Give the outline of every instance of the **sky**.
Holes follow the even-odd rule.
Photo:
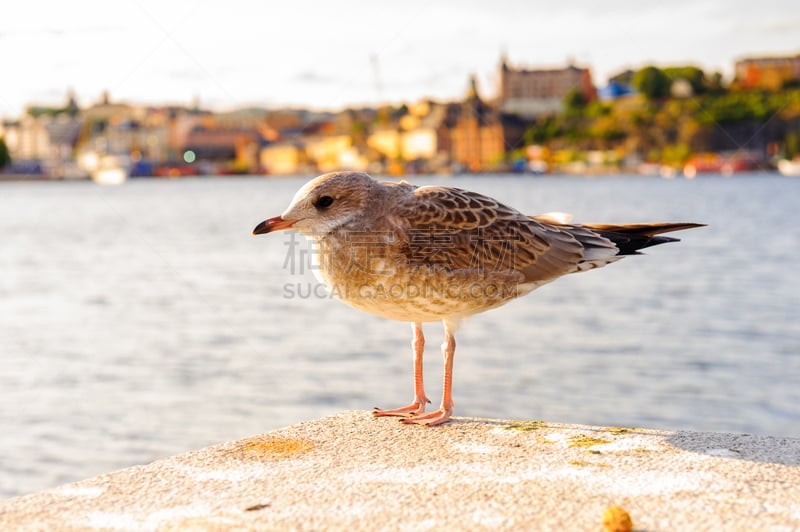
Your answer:
[[[17,117],[28,104],[62,105],[69,89],[76,94],[80,106],[93,104],[108,90],[112,100],[140,104],[199,104],[219,110],[245,106],[294,106],[320,109],[417,101],[423,98],[446,100],[464,97],[470,74],[476,74],[481,95],[491,99],[497,93],[499,59],[504,53],[512,65],[542,68],[562,67],[570,61],[591,68],[596,86],[604,86],[608,77],[626,68],[690,64],[731,77],[735,59],[757,55],[792,55],[800,53],[800,3],[796,0],[729,1],[691,0],[582,0],[562,1],[510,0],[404,0],[397,2],[350,0],[317,1],[171,0],[24,0],[4,7],[0,27],[0,117]]]

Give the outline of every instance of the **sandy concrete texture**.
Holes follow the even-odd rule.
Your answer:
[[[604,530],[601,521],[605,509],[619,505],[631,515],[635,530],[800,530],[800,439],[735,434],[661,431],[634,428],[581,426],[546,422],[459,418],[441,427],[403,426],[394,418],[373,418],[368,412],[350,411],[332,416],[111,473],[37,493],[0,502],[0,530],[570,530]]]

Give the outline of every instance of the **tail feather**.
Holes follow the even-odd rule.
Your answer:
[[[638,254],[638,250],[660,244],[679,241],[676,237],[657,236],[664,233],[705,226],[705,224],[691,223],[641,223],[639,224],[624,224],[620,225],[610,224],[580,224],[584,227],[591,229],[614,243],[619,249],[619,255],[631,255]]]
[[[534,220],[559,227],[571,232],[585,247],[598,247],[595,238],[578,229],[589,230],[594,234],[610,241],[618,248],[617,255],[636,255],[640,249],[665,243],[679,241],[676,237],[657,236],[664,233],[706,226],[704,224],[679,222],[675,223],[604,224],[589,223],[585,224],[571,224],[560,221],[563,220],[568,221],[561,212],[557,218],[552,212],[544,215],[531,216]]]
[[[628,234],[635,234],[647,236],[652,236],[663,233],[699,227],[703,227],[707,224],[676,222],[678,223],[649,223],[627,224],[580,224],[584,227],[603,232],[610,232]]]

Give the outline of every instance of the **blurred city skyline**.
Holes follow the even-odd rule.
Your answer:
[[[34,0],[8,8],[0,22],[0,48],[3,52],[3,89],[0,93],[0,117],[17,116],[28,104],[63,104],[68,90],[73,91],[82,106],[97,101],[108,90],[114,99],[144,104],[200,102],[204,106],[221,109],[251,105],[276,107],[287,106],[330,109],[432,98],[450,99],[464,94],[470,74],[475,73],[486,96],[495,95],[500,57],[505,54],[511,63],[537,67],[558,67],[570,62],[591,68],[595,85],[602,86],[610,75],[647,64],[666,65],[692,64],[730,79],[735,59],[762,54],[794,54],[800,52],[800,5],[794,0],[773,0],[735,5],[718,1],[657,3],[605,2],[440,2],[369,3],[359,0],[257,4],[234,0],[226,2],[184,2],[137,0],[110,4],[92,0],[64,3],[48,0]]]

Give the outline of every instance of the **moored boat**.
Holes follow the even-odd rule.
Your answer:
[[[127,180],[129,172],[129,165],[120,157],[113,155],[101,155],[98,159],[96,167],[90,173],[91,179],[98,184],[107,185],[118,185],[122,184]]]
[[[780,159],[777,164],[778,171],[785,176],[796,177],[800,177],[800,159],[795,159],[791,160],[785,159]]]

